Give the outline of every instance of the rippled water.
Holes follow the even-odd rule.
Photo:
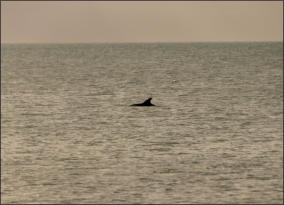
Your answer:
[[[10,44],[2,45],[1,61],[2,65],[1,88],[2,113],[1,185],[2,203],[279,203],[283,202],[283,133],[283,106],[282,43],[210,43],[134,44]],[[142,102],[152,95],[154,107],[132,107],[128,105]]]

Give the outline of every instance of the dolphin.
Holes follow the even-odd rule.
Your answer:
[[[130,106],[155,106],[155,105],[151,103],[152,98],[148,98],[148,99],[143,102],[144,103],[138,104],[133,104]]]

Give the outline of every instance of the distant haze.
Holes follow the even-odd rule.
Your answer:
[[[283,2],[277,2],[176,2],[103,2],[7,2],[1,2],[1,37],[3,43],[55,43],[60,42],[64,43],[71,42],[174,42],[231,41],[283,41]]]

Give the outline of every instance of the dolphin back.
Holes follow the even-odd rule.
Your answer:
[[[156,106],[151,103],[152,98],[148,98],[148,99],[143,102],[144,103],[138,104],[134,104],[130,106]]]

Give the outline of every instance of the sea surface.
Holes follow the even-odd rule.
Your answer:
[[[221,203],[283,203],[283,47],[282,42],[257,43],[105,43],[83,44],[2,44],[1,63],[1,203],[48,203],[53,204],[68,203],[72,204],[95,203]],[[154,107],[132,107],[131,104],[144,102],[150,96]]]

